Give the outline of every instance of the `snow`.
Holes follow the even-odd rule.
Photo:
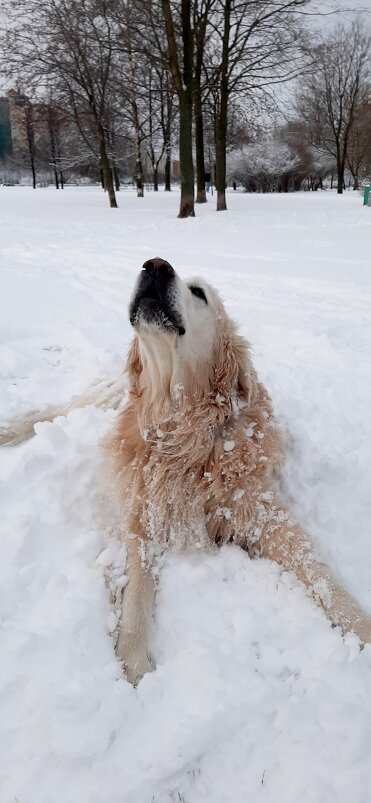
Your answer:
[[[0,773],[1,803],[256,803],[369,803],[371,779],[371,646],[361,651],[353,634],[342,639],[294,578],[267,561],[252,561],[235,546],[214,552],[169,556],[162,572],[152,636],[152,651],[158,667],[134,689],[121,677],[111,638],[118,620],[106,588],[125,587],[125,560],[104,486],[104,454],[100,448],[113,416],[91,406],[49,423],[38,424],[36,437],[23,446],[0,451],[1,505],[0,572],[1,576]],[[228,195],[229,213],[215,213],[213,202],[197,209],[196,219],[177,221],[178,195],[120,193],[118,210],[109,210],[99,189],[53,189],[0,188],[0,420],[52,403],[65,402],[96,379],[112,378],[119,373],[131,335],[126,308],[137,271],[145,259],[157,254],[169,260],[182,276],[202,275],[219,289],[229,311],[253,345],[258,373],[270,390],[288,449],[282,492],[332,568],[367,610],[371,612],[370,497],[371,473],[371,215],[357,194]]]

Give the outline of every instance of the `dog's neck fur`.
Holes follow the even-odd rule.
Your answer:
[[[131,378],[131,394],[134,399],[139,427],[144,437],[151,430],[173,428],[186,410],[200,411],[199,425],[216,429],[232,415],[238,398],[249,405],[256,393],[256,376],[250,360],[247,343],[237,335],[233,324],[228,321],[213,346],[211,358],[200,360],[195,364],[187,360],[186,351],[173,333],[145,330],[134,338],[128,357],[128,371]],[[202,411],[206,404],[209,413],[203,418]]]
[[[174,334],[159,332],[155,336],[146,334],[138,338],[139,353],[142,366],[142,376],[147,378],[142,385],[142,391],[145,398],[145,405],[148,409],[159,408],[163,405],[167,406],[172,396],[172,389],[177,381],[179,369]]]
[[[142,431],[163,426],[173,420],[186,404],[196,407],[206,395],[211,396],[213,371],[206,361],[191,367],[184,357],[173,334],[159,331],[156,335],[138,337],[138,346],[142,370],[139,382],[140,392],[140,427]]]

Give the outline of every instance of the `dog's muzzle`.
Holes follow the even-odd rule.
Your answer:
[[[181,335],[185,335],[185,329],[181,314],[177,308],[176,275],[172,266],[166,261],[157,257],[145,262],[139,276],[133,298],[129,307],[129,315],[132,326],[139,327],[141,323],[153,324],[165,331],[173,331]]]

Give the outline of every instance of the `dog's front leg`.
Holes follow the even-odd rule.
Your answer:
[[[329,619],[336,625],[340,625],[344,633],[348,631],[356,632],[362,643],[371,642],[371,617],[363,611],[354,599],[340,584],[333,576],[328,567],[315,558],[313,547],[309,538],[298,524],[290,522],[290,518],[287,514],[285,519],[278,525],[269,527],[263,534],[257,546],[261,556],[274,560],[285,569],[294,572],[297,576],[307,587],[315,599],[324,609]],[[286,512],[281,508],[282,514]]]
[[[124,590],[122,606],[122,611],[119,634],[117,645],[117,653],[119,660],[123,663],[128,681],[135,685],[137,685],[145,673],[152,671],[153,667],[149,655],[148,639],[154,599],[154,581],[150,569],[145,566],[141,552],[141,542],[136,536],[127,541],[127,568],[128,582]]]

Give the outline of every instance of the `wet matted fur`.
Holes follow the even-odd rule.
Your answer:
[[[310,539],[281,502],[277,479],[283,456],[283,448],[267,391],[257,379],[248,344],[238,333],[215,289],[200,279],[183,282],[168,262],[156,257],[145,263],[135,286],[129,310],[134,336],[127,356],[126,371],[129,383],[129,398],[116,420],[107,448],[119,497],[124,536],[127,544],[127,585],[124,590],[117,652],[130,682],[137,683],[153,666],[148,648],[158,557],[170,546],[204,546],[236,543],[252,555],[273,559],[302,580],[333,623],[355,632],[363,643],[371,640],[371,620],[332,576],[330,571],[315,555]],[[77,406],[93,402],[106,408],[118,403],[124,391],[125,384],[121,378],[109,388],[95,389],[86,396],[76,399],[66,408],[52,408],[41,415],[37,413],[0,430],[0,444],[18,443],[31,435],[35,421],[48,420]]]

